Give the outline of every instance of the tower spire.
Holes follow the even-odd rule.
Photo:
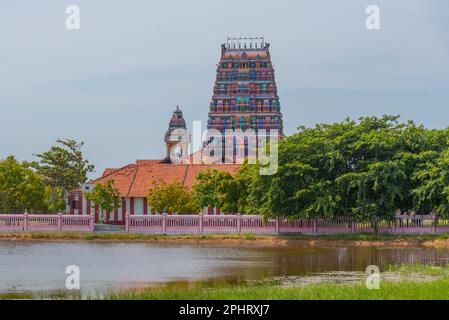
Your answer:
[[[170,119],[168,128],[164,136],[164,141],[166,145],[166,157],[161,162],[167,163],[171,163],[171,155],[172,149],[186,138],[180,135],[173,136],[173,132],[178,129],[182,129],[187,133],[185,120],[182,112],[178,104],[175,110],[172,115],[171,119]],[[185,147],[181,147],[180,156],[185,152],[186,152]]]

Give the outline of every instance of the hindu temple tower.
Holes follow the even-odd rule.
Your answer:
[[[171,163],[171,155],[173,155],[173,152],[177,153],[177,156],[180,157],[187,155],[188,151],[188,143],[190,139],[190,136],[184,136],[187,134],[186,123],[182,112],[178,106],[177,106],[170,119],[168,128],[164,136],[164,140],[166,147],[166,155],[162,162],[165,163]],[[178,150],[174,150],[175,146],[179,146]],[[178,129],[182,129],[178,135],[177,133]],[[181,143],[184,141],[186,143]]]
[[[269,50],[270,45],[261,38],[228,38],[226,43],[221,45],[221,57],[218,65],[215,84],[209,110],[207,128],[216,129],[222,132],[227,129],[240,129],[244,131],[250,128],[256,131],[260,129],[278,129],[279,136],[283,137],[283,123],[276,83],[274,69]]]

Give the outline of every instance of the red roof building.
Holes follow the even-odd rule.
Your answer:
[[[124,224],[126,212],[132,215],[139,215],[156,214],[147,203],[147,196],[150,189],[154,187],[154,182],[163,181],[167,183],[171,183],[177,180],[190,189],[195,182],[196,176],[199,172],[215,169],[235,174],[241,165],[235,164],[191,164],[183,163],[179,164],[171,163],[170,158],[170,153],[175,144],[169,139],[171,131],[176,129],[185,128],[185,122],[181,110],[177,107],[170,121],[169,128],[165,135],[165,142],[167,146],[167,153],[165,158],[161,160],[137,160],[134,164],[129,164],[120,168],[109,168],[105,169],[102,176],[83,185],[69,195],[66,211],[71,214],[78,215],[85,215],[94,212],[96,217],[97,223],[102,215],[107,223],[116,224]],[[119,192],[121,199],[121,205],[112,212],[101,213],[99,208],[86,199],[84,193],[92,191],[96,184],[106,183],[109,179],[114,181],[114,186]],[[205,213],[210,214],[215,214],[219,213],[219,208],[204,208]]]

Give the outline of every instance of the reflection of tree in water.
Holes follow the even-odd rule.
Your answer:
[[[431,264],[445,263],[449,257],[449,251],[436,249],[404,248],[352,247],[338,247],[334,248],[310,248],[265,250],[263,261],[272,261],[269,264],[255,265],[239,270],[242,275],[256,272],[259,276],[294,275],[302,275],[311,273],[315,273],[337,271],[365,271],[366,267],[370,265],[374,265],[379,266],[381,270],[391,264],[412,264],[416,263]]]

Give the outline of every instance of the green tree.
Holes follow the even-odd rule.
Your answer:
[[[27,209],[30,213],[35,212],[43,212],[47,210],[46,193],[46,188],[40,176],[29,168],[29,164],[25,162],[20,163],[12,156],[10,156],[4,160],[0,161],[0,212],[5,213],[24,213]]]
[[[121,204],[119,191],[114,187],[114,180],[110,179],[106,183],[102,184],[96,184],[92,192],[85,192],[85,197],[92,202],[97,205],[102,212],[114,212],[115,208],[120,208]]]
[[[376,232],[380,218],[390,220],[395,216],[395,212],[398,208],[398,204],[403,198],[405,190],[404,187],[407,177],[404,171],[404,164],[398,161],[385,161],[370,164],[367,169],[361,172],[356,172],[348,173],[336,179],[336,183],[344,188],[344,196],[349,197],[354,199],[354,203],[352,203],[352,217],[359,220],[370,220],[374,222]]]
[[[149,190],[147,198],[148,202],[152,209],[160,213],[167,213],[171,214],[178,213],[198,213],[200,209],[196,201],[193,193],[187,187],[182,185],[177,179],[171,183],[167,183],[161,180],[162,181],[154,182],[153,188]]]
[[[223,183],[232,181],[232,174],[214,169],[213,169],[207,171],[199,172],[196,176],[196,180],[193,186],[193,189],[195,193],[196,201],[201,208],[208,207],[222,207],[222,202],[220,196],[221,188],[223,188]]]
[[[81,150],[84,143],[69,139],[57,139],[57,146],[52,146],[49,150],[43,153],[35,155],[40,161],[30,164],[43,179],[45,183],[52,190],[50,191],[52,207],[50,208],[55,211],[64,209],[63,203],[67,192],[69,192],[80,186],[80,184],[85,183],[88,179],[88,174],[94,171],[94,166],[87,161],[84,157]]]
[[[447,149],[435,160],[433,155],[429,155],[429,160],[423,165],[421,169],[416,171],[413,177],[417,184],[417,185],[412,191],[412,196],[417,210],[424,212],[434,212],[434,213],[444,217],[449,217],[449,149]]]
[[[326,124],[319,124],[312,128],[299,127],[299,132],[280,141],[279,148],[279,164],[277,173],[270,176],[260,176],[258,165],[244,165],[234,177],[221,184],[216,197],[222,206],[238,207],[241,212],[262,214],[266,216],[281,216],[295,218],[333,217],[346,215],[355,219],[392,219],[397,209],[407,212],[419,209],[428,214],[430,208],[436,207],[431,202],[442,204],[443,187],[449,185],[445,182],[440,183],[438,194],[440,198],[432,200],[421,191],[421,199],[411,190],[418,189],[427,178],[430,169],[428,162],[434,162],[448,146],[448,130],[428,130],[411,122],[400,123],[398,116],[383,116],[379,117],[364,117],[356,121],[347,119],[340,123]],[[446,168],[441,163],[439,169],[435,169],[435,173]]]

